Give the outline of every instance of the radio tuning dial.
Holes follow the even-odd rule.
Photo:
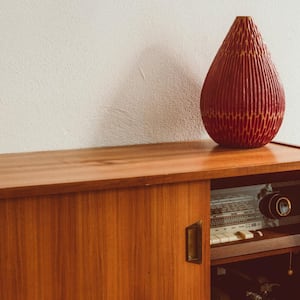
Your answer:
[[[283,196],[278,193],[274,192],[276,193],[271,193],[264,196],[261,200],[259,204],[259,207],[262,214],[269,218],[276,219],[290,215],[290,214],[292,210],[292,206],[291,202],[287,197]]]
[[[276,210],[279,216],[284,217],[289,215],[291,211],[291,203],[289,199],[285,197],[280,197],[276,202]]]

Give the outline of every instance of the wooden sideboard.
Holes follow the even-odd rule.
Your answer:
[[[300,179],[300,149],[271,143],[264,147],[255,149],[226,149],[218,146],[211,141],[193,141],[170,143],[73,150],[10,154],[0,154],[0,299],[11,300],[200,300],[210,300],[210,282],[211,254],[209,233],[210,219],[210,189],[276,180]],[[186,262],[186,227],[200,221],[202,230],[201,245],[202,258],[200,263]]]

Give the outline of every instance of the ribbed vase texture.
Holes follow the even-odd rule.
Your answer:
[[[200,104],[201,115],[205,128],[212,139],[220,145],[231,147],[249,148],[262,146],[270,142],[276,135],[282,123],[285,109],[285,100],[284,91],[277,72],[261,36],[251,17],[237,17],[224,40],[214,59],[204,82],[201,93]]]

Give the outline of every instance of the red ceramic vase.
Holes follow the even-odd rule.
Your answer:
[[[203,85],[200,101],[200,107],[203,123],[210,137],[218,144],[229,147],[249,148],[260,147],[270,142],[278,131],[282,123],[285,107],[285,100],[284,91],[277,72],[261,36],[251,17],[237,17],[224,40],[213,61]]]

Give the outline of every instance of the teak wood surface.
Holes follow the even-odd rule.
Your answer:
[[[0,299],[13,300],[210,300],[210,249],[209,240],[210,206],[210,189],[214,180],[245,178],[278,173],[283,180],[286,174],[300,174],[300,151],[296,148],[271,143],[264,147],[255,149],[227,149],[219,147],[211,141],[185,142],[87,149],[11,154],[0,154]],[[185,227],[202,220],[202,264],[193,264],[185,261]]]
[[[94,190],[134,186],[142,186],[160,183],[169,183],[198,180],[223,178],[240,176],[291,171],[300,169],[300,149],[271,143],[261,148],[247,149],[227,149],[218,146],[210,140],[199,141],[141,145],[75,150],[53,151],[0,155],[0,198],[21,196]]]
[[[209,196],[209,184],[204,182],[157,185],[145,188],[129,188],[91,192],[0,200],[0,235],[1,239],[0,250],[0,299],[11,300],[150,300],[166,299],[179,300],[185,299],[189,300],[210,299],[209,282],[210,278],[209,251],[209,202],[199,202],[199,195],[205,199]],[[203,221],[203,262],[200,266],[185,262],[185,227],[199,219]]]

